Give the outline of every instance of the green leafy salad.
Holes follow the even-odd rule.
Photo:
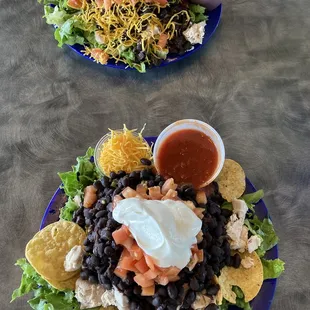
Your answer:
[[[78,44],[85,55],[104,65],[111,61],[124,63],[126,66],[134,68],[140,72],[145,72],[147,66],[157,66],[166,59],[168,54],[181,55],[192,48],[196,44],[201,44],[204,36],[207,17],[206,9],[199,5],[190,3],[186,0],[84,0],[40,0],[44,5],[44,16],[47,24],[55,25],[54,35],[59,47]]]

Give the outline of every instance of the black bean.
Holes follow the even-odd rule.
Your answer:
[[[135,286],[133,292],[135,295],[139,295],[140,297],[142,290],[140,286]]]
[[[219,206],[215,203],[212,201],[210,201],[208,205],[208,211],[211,215],[215,215],[219,214],[217,215],[221,214],[221,210]]]
[[[97,284],[98,283],[98,279],[97,276],[93,275],[91,275],[88,277],[88,281],[93,284]]]
[[[85,269],[81,271],[80,276],[82,280],[87,280],[89,276],[90,275],[88,270],[86,269]]]
[[[114,172],[110,172],[110,177],[111,179],[115,179],[117,176],[118,175]]]
[[[94,182],[93,185],[97,191],[98,193],[98,191],[100,192],[104,190],[103,184],[102,184],[100,180],[98,180]]]
[[[125,289],[124,292],[125,295],[130,297],[131,296],[133,295],[133,289],[130,287],[129,287]]]
[[[232,258],[232,262],[234,263],[232,263],[234,268],[239,268],[241,263],[241,258],[239,254],[237,252]]]
[[[112,218],[107,221],[107,225],[106,226],[110,228],[115,228],[119,225],[118,222],[117,222]]]
[[[122,188],[121,187],[117,187],[114,191],[113,193],[113,197],[116,195],[120,194],[122,192]]]
[[[228,218],[232,215],[232,211],[227,209],[222,209],[222,210],[221,214],[225,217]]]
[[[124,177],[126,174],[126,172],[122,170],[121,170],[117,172],[117,177],[120,178]]]
[[[75,223],[83,228],[85,225],[85,221],[84,217],[80,216],[77,216]]]
[[[120,281],[118,285],[117,286],[120,291],[124,291],[124,290],[126,286],[124,282]]]
[[[214,230],[213,234],[214,234],[215,237],[219,238],[223,233],[223,227],[220,225],[218,225]]]
[[[209,304],[205,310],[218,310],[219,309],[217,305],[213,303],[214,304]]]
[[[157,295],[164,297],[167,297],[168,295],[166,287],[162,286],[160,286],[157,291]]]
[[[105,246],[104,253],[105,255],[110,256],[114,254],[114,250],[111,246],[107,246],[106,248]]]
[[[175,299],[177,297],[178,293],[178,291],[176,285],[172,282],[173,283],[169,283],[167,286],[167,288],[168,294],[171,299]]]
[[[147,186],[150,187],[154,187],[155,185],[155,181],[154,180],[150,180],[147,182]]]
[[[134,284],[135,282],[134,283],[134,278],[135,274],[133,272],[129,272],[127,275],[125,281],[124,279],[125,284],[129,285],[130,286]]]
[[[112,238],[112,233],[109,231],[105,229],[100,232],[100,237],[104,240],[111,240]]]
[[[107,219],[112,219],[113,217],[112,212],[109,212],[107,217],[109,218]]]
[[[214,272],[211,266],[209,265],[207,265],[206,268],[206,276],[210,281],[214,276]]]
[[[140,159],[141,164],[143,165],[150,166],[152,163],[149,159],[145,158],[141,158],[143,159]]]
[[[150,180],[150,171],[147,169],[145,169],[141,171],[140,174],[140,178],[143,180]]]
[[[167,310],[176,310],[177,309],[177,305],[167,305]]]
[[[213,285],[207,288],[207,290],[206,290],[208,295],[213,296],[217,294],[220,288],[219,285],[215,284],[216,285]]]
[[[202,264],[201,267],[199,267],[196,273],[196,277],[200,282],[204,282],[206,277],[206,271],[204,266]]]
[[[90,209],[86,208],[84,208],[83,213],[84,217],[87,219],[92,219],[94,216],[94,214],[90,212]]]
[[[107,218],[100,218],[97,224],[97,226],[100,230],[101,229],[105,227],[106,227],[108,219],[107,221]]]
[[[160,181],[158,185],[161,187],[163,186],[165,182],[164,181]]]
[[[108,211],[111,212],[113,211],[113,204],[112,203],[108,203],[107,208]]]
[[[220,272],[220,270],[219,265],[214,265],[212,266],[213,268],[214,274],[218,276]]]
[[[185,298],[185,300],[186,304],[190,305],[195,301],[196,297],[196,293],[194,291],[190,290],[189,290],[186,295]]]
[[[158,307],[161,305],[162,301],[161,297],[159,296],[155,297],[152,301],[152,305],[157,308]]]
[[[155,180],[154,180],[156,184],[158,184],[162,181],[163,181],[162,177],[160,175],[156,175],[155,178]]]
[[[96,218],[100,218],[105,217],[107,216],[108,212],[107,210],[100,210],[102,211],[98,211],[96,214]]]
[[[191,278],[190,283],[190,287],[193,291],[197,291],[199,288],[199,283],[196,277],[192,277],[194,278]]]
[[[211,248],[211,254],[216,257],[220,256],[220,254],[221,256],[223,252],[222,249],[217,246],[213,245]]]
[[[93,255],[92,254],[89,260],[89,263],[88,263],[90,267],[95,268],[99,266],[100,262],[99,258],[97,256]]]
[[[184,190],[184,195],[187,195],[185,196],[190,197],[194,198],[196,196],[196,192],[194,188],[193,187],[189,187]]]

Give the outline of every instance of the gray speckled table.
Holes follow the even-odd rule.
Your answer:
[[[179,64],[151,71],[146,76],[133,72],[118,71],[96,65],[74,54],[68,48],[58,49],[54,40],[52,28],[46,25],[42,19],[42,7],[34,1],[0,0],[0,43],[1,47],[0,66],[0,197],[1,215],[0,222],[1,274],[0,309],[29,309],[24,298],[9,305],[11,291],[19,284],[20,270],[12,265],[16,259],[24,255],[24,246],[37,230],[45,208],[59,182],[56,172],[67,170],[74,162],[77,155],[83,154],[89,145],[94,145],[108,127],[119,128],[124,122],[130,127],[140,127],[147,122],[146,135],[156,135],[167,125],[175,120],[183,118],[197,118],[210,123],[217,129],[224,139],[228,156],[239,161],[254,184],[266,192],[266,202],[281,240],[279,246],[281,258],[286,261],[286,273],[280,278],[272,310],[301,310],[310,309],[310,222],[309,212],[310,190],[310,102],[310,2],[306,0],[272,0],[268,1],[244,0],[227,1],[224,6],[222,23],[213,40],[195,55]]]

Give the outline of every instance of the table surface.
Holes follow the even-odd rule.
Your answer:
[[[280,256],[286,263],[286,271],[280,278],[272,310],[304,310],[310,307],[310,220],[309,216],[310,186],[310,102],[310,2],[306,0],[272,0],[268,1],[246,0],[231,0],[224,3],[221,25],[210,43],[194,55],[178,64],[153,70],[144,75],[99,66],[76,55],[67,48],[59,49],[53,37],[53,29],[44,23],[42,6],[32,1],[0,0],[0,47],[0,197],[1,215],[0,222],[1,274],[0,308],[10,310],[29,309],[25,298],[9,304],[11,291],[19,285],[21,273],[19,269],[13,265],[16,259],[24,256],[24,248],[27,242],[37,231],[44,211],[59,182],[57,171],[67,171],[75,161],[75,157],[84,153],[88,146],[94,146],[98,139],[110,128],[120,128],[124,122],[130,128],[140,128],[146,123],[145,135],[156,135],[166,126],[177,119],[190,118],[201,119],[215,127],[221,135],[226,147],[227,157],[238,160],[255,186],[265,190],[265,201],[270,211],[277,232],[280,238],[279,248]]]

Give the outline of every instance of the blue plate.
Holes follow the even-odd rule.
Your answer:
[[[40,228],[41,229],[50,224],[59,220],[59,209],[63,207],[67,199],[65,194],[62,189],[58,188],[54,194],[51,200],[46,209],[41,223]],[[253,310],[269,310],[273,299],[277,283],[277,279],[271,279],[269,280],[265,280],[259,293],[254,300],[251,301],[251,305]],[[268,211],[264,202],[261,200],[256,204],[255,209],[256,215],[261,219],[268,217]],[[276,246],[267,252],[265,257],[268,259],[274,259],[278,258],[278,247]],[[251,193],[256,191],[254,185],[246,178],[246,193]],[[156,137],[146,137],[147,142],[150,144],[156,142]],[[235,310],[240,308],[234,307],[230,307],[229,310]]]
[[[222,3],[218,7],[211,11],[208,11],[208,19],[207,23],[205,27],[205,35],[202,44],[196,44],[192,50],[188,51],[182,55],[168,54],[167,59],[162,62],[158,67],[162,67],[174,62],[178,61],[187,57],[199,49],[208,42],[216,30],[219,24],[222,12]],[[133,70],[133,68],[127,67],[129,66],[121,62],[116,63],[114,59],[110,59],[106,65],[106,66],[118,69],[122,69]],[[94,62],[90,57],[83,54],[82,50],[84,50],[84,46],[77,44],[72,46],[68,45],[72,50],[84,57]]]

